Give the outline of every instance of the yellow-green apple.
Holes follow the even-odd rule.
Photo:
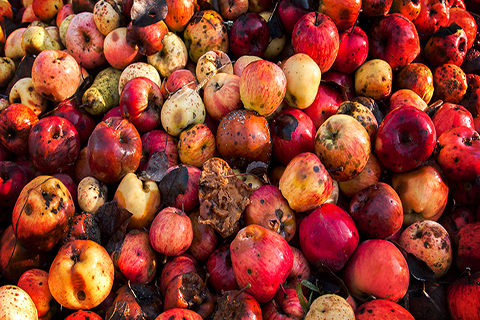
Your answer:
[[[303,212],[311,210],[324,203],[330,196],[333,190],[333,185],[332,178],[319,158],[313,152],[304,152],[294,157],[287,165],[280,178],[278,187],[289,204],[290,208],[298,212]]]
[[[385,239],[393,235],[401,229],[404,220],[403,213],[403,208],[401,199],[395,190],[388,184],[382,182],[378,182],[369,186],[353,195],[350,201],[349,208],[349,213],[354,220],[360,234],[368,239]]]
[[[448,24],[449,20],[449,11],[450,7],[446,1],[436,0],[420,0],[420,11],[418,15],[412,22],[414,23],[417,30],[419,34],[422,39],[428,39],[429,36],[439,30],[439,28]]]
[[[154,54],[161,50],[163,46],[162,40],[169,30],[164,20],[160,20],[156,22],[148,25],[141,25],[130,22],[127,27],[127,31],[126,38],[128,44],[135,47],[138,47],[139,52],[143,55],[149,56]]]
[[[113,198],[119,206],[126,209],[132,214],[128,224],[128,228],[133,229],[141,229],[149,226],[160,209],[161,201],[160,191],[156,182],[151,180],[143,181],[133,172],[129,172],[121,180],[116,190]]]
[[[68,190],[60,180],[51,176],[44,175],[40,175],[29,182],[22,190],[15,204],[12,214],[12,223],[14,232],[19,243],[29,249],[44,252],[51,250],[64,235],[68,227],[69,220],[72,220],[75,211],[74,202]]]
[[[319,4],[318,11],[327,15],[331,17],[337,27],[341,31],[346,30],[354,26],[355,22],[356,22],[361,10],[362,2],[359,0],[344,0],[340,1],[332,0],[322,0]]]
[[[480,163],[477,161],[480,154],[480,137],[479,133],[470,127],[460,126],[448,130],[439,137],[436,144],[434,154],[436,161],[439,165],[447,178],[453,180],[472,180],[480,176]]]
[[[380,59],[371,59],[362,64],[355,72],[354,77],[356,95],[369,97],[375,100],[383,100],[388,98],[392,92],[393,71],[391,66],[387,61]]]
[[[108,196],[108,186],[104,183],[92,176],[87,176],[80,180],[77,187],[78,203],[81,210],[87,212],[95,214],[99,207],[100,207],[107,202]]]
[[[157,258],[155,252],[150,244],[148,232],[142,229],[133,229],[126,234],[120,249],[112,253],[112,259],[125,278],[130,282],[134,284],[148,284],[154,279],[157,269]]]
[[[228,32],[222,16],[217,11],[210,9],[196,11],[186,26],[183,32],[183,39],[188,50],[190,58],[195,64],[204,53],[213,50],[219,50],[227,53],[229,48]]]
[[[355,101],[348,101],[348,100],[341,103],[338,108],[335,114],[343,114],[348,115],[352,117],[358,121],[366,130],[368,134],[371,141],[373,140],[377,131],[378,127],[378,123],[374,114],[372,110],[367,106],[359,102]]]
[[[77,90],[80,83],[81,75],[81,70],[79,65],[73,56],[64,51],[56,50],[46,50],[37,55],[33,64],[31,74],[34,89],[40,94],[51,101],[60,102],[70,98]]]
[[[18,281],[17,286],[25,291],[33,301],[37,310],[39,320],[51,320],[53,317],[59,309],[59,304],[54,299],[50,292],[48,284],[48,272],[44,270],[36,268],[32,268],[24,272]]]
[[[18,104],[14,103],[9,106],[0,113],[0,142],[7,150],[17,155],[24,155],[28,154],[28,136],[33,125],[38,122],[38,117],[32,109],[22,104]]]
[[[142,146],[141,137],[134,125],[126,119],[119,117],[112,117],[97,124],[91,135],[87,145],[88,161],[91,170],[94,177],[103,182],[108,183],[117,183],[129,172],[135,172],[139,165],[142,152]]]
[[[394,172],[406,172],[418,167],[432,155],[435,147],[436,137],[435,128],[429,116],[424,112],[412,106],[404,106],[394,110],[387,114],[378,129],[374,144],[374,151],[383,166]]]
[[[424,220],[431,220],[435,221],[439,219],[443,212],[447,204],[449,192],[448,184],[442,173],[441,169],[436,163],[431,161],[424,164],[419,167],[407,172],[394,173],[392,177],[391,185],[397,192],[402,202],[403,208],[403,224],[407,226],[417,221]],[[429,199],[437,199],[434,201],[429,201]]]
[[[413,320],[415,319],[411,313],[406,309],[399,304],[395,302],[385,299],[375,299],[364,302],[355,310],[355,320],[363,320],[374,319],[378,317],[384,317],[387,315],[393,320]]]
[[[215,155],[216,148],[215,143],[215,136],[206,124],[197,124],[192,127],[181,132],[178,141],[178,156],[181,163],[194,166],[200,168],[202,167],[204,162],[211,158]]]
[[[3,57],[0,61],[0,87],[7,87],[13,78],[15,74],[16,68],[15,61],[14,63],[13,59],[7,57]]]
[[[63,45],[53,37],[49,33],[45,27],[37,25],[29,25],[25,31],[22,35],[21,44],[27,54],[32,54],[36,55],[43,51],[48,50],[58,50],[63,49]]]
[[[339,49],[339,35],[337,26],[328,13],[323,13],[316,11],[305,14],[298,20],[292,32],[292,37],[291,42],[295,53],[304,53],[311,57],[318,65],[322,74],[328,71],[332,66],[337,56]]]
[[[447,27],[441,27],[439,31],[440,35],[432,35],[424,47],[424,55],[427,63],[432,70],[443,64],[454,64],[458,66],[461,66],[466,55],[467,49],[467,42],[468,40],[465,31],[457,24],[453,23]]]
[[[72,123],[68,120],[64,118],[56,116],[48,116],[41,119],[36,123],[32,127],[29,134],[28,141],[29,154],[35,167],[40,172],[44,174],[49,174],[65,172],[73,168],[79,154],[81,148],[79,135]]]
[[[165,0],[168,7],[168,11],[166,16],[164,20],[169,30],[173,32],[179,32],[183,31],[196,11],[197,9],[197,3],[193,0],[180,0],[182,1],[174,0]]]
[[[211,118],[218,122],[227,114],[231,111],[243,108],[242,101],[240,97],[240,76],[234,74],[224,73],[217,73],[207,81],[203,89],[203,99],[206,111]]]
[[[380,300],[388,300],[396,302],[403,298],[407,292],[410,278],[409,268],[405,258],[400,250],[392,243],[386,240],[378,239],[371,239],[361,242],[345,266],[343,272],[343,280],[351,295],[361,300],[367,297],[372,296]],[[377,270],[373,274],[371,270]]]
[[[20,165],[16,163],[11,161],[6,160],[4,161],[0,161],[0,205],[7,207],[13,207],[17,199],[21,192],[24,187],[30,180],[26,172]]]
[[[155,159],[154,155],[160,153],[165,153],[168,158],[168,167],[170,167],[178,164],[179,159],[177,146],[178,142],[177,138],[174,137],[168,134],[163,130],[157,129],[158,130],[153,130],[146,133],[141,136],[142,149],[142,153],[138,169],[138,173],[144,171],[149,165],[150,161],[155,161],[151,159]]]
[[[335,114],[328,118],[320,127],[316,132],[315,141],[315,153],[323,164],[327,170],[336,170],[329,173],[334,180],[341,181],[346,181],[352,179],[356,176],[364,169],[371,151],[371,144],[369,134],[359,121],[349,115],[341,114]]]
[[[189,216],[192,223],[193,237],[191,245],[189,246],[188,253],[192,255],[197,261],[202,261],[206,262],[209,258],[211,254],[215,251],[219,242],[219,236],[217,232],[210,225],[204,224],[199,222],[199,210],[192,210]]]
[[[144,77],[135,77],[127,82],[123,88],[119,100],[119,104],[123,117],[131,122],[141,134],[158,128],[161,122],[160,113],[163,103],[163,96],[160,90],[160,86],[148,78]]]
[[[94,14],[91,12],[80,12],[73,17],[68,26],[65,36],[65,46],[68,53],[74,57],[78,64],[87,69],[103,66],[106,62],[105,56],[103,50],[105,36],[97,29],[94,19]]]
[[[58,28],[60,29],[58,29],[60,40],[61,42],[64,47],[66,46],[66,42],[65,40],[68,27],[75,14],[70,14],[63,19]]]
[[[141,55],[137,47],[131,46],[128,44],[126,39],[127,29],[126,27],[119,27],[107,34],[104,40],[104,47],[103,49],[105,57],[110,66],[122,70],[130,64],[137,62],[141,57]]]
[[[393,0],[390,10],[391,13],[399,13],[405,16],[405,17],[411,21],[418,17],[421,7],[421,2],[416,0]]]
[[[170,206],[181,210],[188,214],[199,206],[199,193],[198,195],[200,177],[202,170],[197,167],[190,165],[183,165],[179,164],[168,168],[165,177],[166,181],[174,181],[174,179],[182,179],[183,188],[176,193],[170,190],[170,185],[166,184],[160,184],[160,191],[162,195],[163,202],[163,206]]]
[[[446,293],[448,310],[451,318],[455,320],[466,319],[474,319],[480,317],[480,272],[474,272],[472,275],[468,269],[467,271],[467,275],[464,275],[460,278],[449,284]]]
[[[286,95],[287,87],[287,78],[281,67],[271,61],[265,60],[258,60],[250,63],[245,67],[240,77],[239,87],[240,93],[240,97],[245,109],[256,111],[260,116],[267,116],[273,113],[280,105]]]
[[[455,23],[461,27],[466,33],[467,40],[466,49],[470,49],[474,44],[477,32],[477,24],[475,19],[471,13],[464,8],[456,7],[452,7],[449,11],[449,16],[450,14],[448,25]]]
[[[368,53],[371,59],[381,59],[389,63],[394,73],[413,61],[420,52],[420,42],[418,34],[414,24],[402,14],[392,13],[382,18],[373,25],[369,32],[369,49]]]
[[[362,171],[354,178],[347,181],[342,181],[338,182],[339,190],[340,188],[341,193],[349,197],[353,197],[356,193],[369,186],[379,182],[382,172],[382,167],[380,162],[375,154],[371,153],[369,156],[367,163]]]
[[[245,109],[240,109],[229,112],[220,122],[216,134],[216,149],[221,157],[225,160],[234,168],[245,169],[251,161],[260,161],[266,163],[270,163],[272,150],[271,137],[268,122],[265,118],[254,111]]]
[[[234,61],[233,70],[234,74],[239,76],[240,77],[243,72],[243,71],[247,65],[254,61],[261,60],[262,60],[262,58],[257,56],[251,55],[243,55]]]
[[[109,294],[113,286],[114,274],[114,266],[112,260],[104,247],[97,243],[91,240],[74,240],[60,247],[50,267],[48,275],[48,284],[51,293],[56,301],[66,308],[75,310],[84,309],[91,309],[99,305]]]
[[[452,128],[460,126],[465,126],[470,128],[475,129],[474,125],[474,121],[471,113],[464,107],[460,105],[451,103],[445,103],[440,106],[435,113],[432,118],[438,138],[446,131]]]
[[[394,82],[394,86],[395,90],[402,89],[409,89],[415,92],[428,104],[432,97],[434,91],[433,80],[433,74],[429,67],[423,63],[417,62],[413,62],[399,70],[395,77]]]
[[[26,320],[34,320],[38,319],[38,313],[34,302],[30,296],[26,291],[15,285],[10,284],[6,284],[0,287],[0,300],[2,303],[0,306],[0,318],[7,320],[11,320],[19,318],[22,318]]]
[[[369,50],[369,40],[366,33],[358,26],[343,31],[339,31],[339,50],[334,63],[332,66],[332,70],[336,70],[340,72],[349,74],[355,72],[356,69],[366,61]]]
[[[294,108],[285,108],[270,122],[270,130],[272,142],[272,151],[275,158],[284,165],[286,165],[297,155],[303,152],[313,152],[314,148],[316,129],[314,124],[310,117],[301,110]]]
[[[287,82],[286,94],[285,95],[284,100],[290,107],[294,107],[300,109],[305,109],[313,103],[317,94],[321,79],[321,72],[320,68],[314,60],[308,55],[304,53],[297,53],[292,56],[282,63],[282,69],[286,76]]]
[[[249,282],[251,287],[244,291],[250,294],[260,303],[264,303],[272,299],[285,281],[293,266],[293,253],[288,243],[282,236],[275,232],[256,224],[252,224],[240,230],[230,244],[231,258],[233,268],[237,282],[240,287],[245,287]]]
[[[390,97],[388,101],[388,105],[387,114],[391,111],[398,108],[405,106],[413,106],[417,108],[422,111],[427,110],[428,106],[427,104],[417,93],[410,89],[399,89],[394,91]]]
[[[317,90],[317,94],[312,104],[306,108],[302,110],[311,118],[314,123],[317,130],[325,120],[336,112],[340,104],[345,100],[343,96],[341,91],[335,85],[322,80]],[[321,77],[323,78],[324,76],[336,71],[331,70]]]
[[[480,222],[478,220],[466,225],[457,233],[456,240],[458,242],[458,246],[456,252],[455,263],[458,269],[463,272],[469,267],[472,272],[476,272],[480,271],[480,241],[478,241],[480,226]]]
[[[352,217],[344,210],[340,207],[331,203],[327,203],[319,206],[301,220],[298,232],[301,248],[303,253],[311,265],[317,266],[322,264],[327,266],[334,272],[340,271],[345,265],[350,257],[356,249],[359,243],[359,233]]]
[[[93,16],[95,24],[98,30],[105,36],[115,29],[124,26],[125,18],[121,9],[120,2],[114,1],[101,0],[96,2],[93,11]]]
[[[352,320],[356,319],[353,309],[346,299],[336,294],[324,294],[317,298],[311,303],[309,311],[306,314],[304,320],[322,320],[333,319]]]
[[[11,88],[8,98],[11,104],[20,103],[27,106],[33,110],[37,116],[43,115],[47,111],[48,105],[48,100],[43,96],[38,93],[35,89],[33,85],[33,81],[31,77],[26,77],[16,81],[14,85]]]
[[[185,67],[188,61],[188,52],[184,42],[180,36],[173,32],[169,31],[163,38],[163,45],[161,49],[156,53],[147,57],[147,62],[155,67],[159,72],[162,77],[167,78],[176,70],[181,69]]]
[[[398,241],[399,245],[408,252],[414,255],[426,263],[431,268],[434,273],[434,278],[438,279],[442,277],[447,273],[453,262],[453,249],[450,237],[446,229],[438,222],[430,220],[422,220],[413,223],[403,230]]]
[[[165,207],[164,209],[160,210],[150,226],[149,231],[150,244],[154,250],[166,256],[176,256],[180,255],[186,251],[190,245],[193,239],[193,232],[191,220],[189,218],[183,210],[173,207]]]
[[[468,86],[467,78],[465,73],[459,66],[452,64],[442,64],[433,70],[433,83],[434,87],[433,100],[435,101],[439,99],[445,102],[456,103],[460,103],[467,92]]]
[[[244,214],[245,225],[256,224],[261,225],[266,228],[278,233],[288,241],[292,239],[296,231],[296,224],[294,212],[289,206],[287,201],[283,196],[278,187],[270,185],[263,185],[253,192],[249,197],[250,203],[246,208]]]
[[[206,264],[206,269],[210,275],[208,279],[208,283],[210,287],[214,292],[219,294],[225,291],[232,290],[238,290],[239,287],[236,281],[235,274],[232,266],[230,248],[229,243],[225,243],[218,247],[209,257]]]
[[[248,12],[241,15],[236,19],[234,21],[228,33],[229,45],[230,51],[237,57],[248,54],[249,55],[254,55],[262,57],[268,46],[270,38],[270,32],[266,20],[256,12]]]

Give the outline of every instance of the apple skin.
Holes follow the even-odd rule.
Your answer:
[[[345,266],[343,272],[343,280],[351,295],[361,300],[366,297],[371,295],[378,299],[390,300],[396,302],[403,298],[407,292],[410,278],[409,268],[403,255],[399,249],[389,241],[380,239],[370,239],[361,242]],[[371,270],[377,270],[373,274]]]
[[[142,56],[139,51],[137,47],[133,47],[127,43],[127,27],[120,27],[113,30],[108,34],[106,36],[104,40],[104,52],[105,58],[109,64],[113,67],[117,69],[123,70],[127,66],[132,63],[137,62]]]
[[[301,111],[305,112],[309,116],[314,123],[316,130],[325,122],[327,118],[334,114],[337,110],[339,106],[344,100],[340,91],[335,86],[323,81],[321,81],[317,91],[317,94],[312,104],[306,108]],[[330,71],[321,77],[326,75],[336,71]]]
[[[470,128],[475,129],[474,124],[474,120],[471,113],[464,107],[460,105],[449,103],[448,102],[443,104],[435,113],[432,118],[438,138],[446,131],[452,128],[460,126],[465,126]]]
[[[385,299],[375,299],[362,303],[355,311],[355,320],[364,320],[379,319],[384,318],[388,313],[388,319],[393,320],[416,320],[411,313],[399,304],[389,300]]]
[[[334,0],[322,0],[319,4],[318,11],[327,15],[331,17],[338,29],[338,30],[343,31],[353,27],[361,11],[362,1],[358,0],[340,0],[342,1]]]
[[[188,175],[188,179],[185,191],[183,194],[179,193],[175,199],[175,203],[169,203],[169,205],[185,212],[185,213],[189,213],[195,209],[199,206],[199,196],[198,192],[199,186],[198,186],[200,178],[202,171],[200,168],[190,165],[183,165],[179,164],[168,168],[167,173],[169,175],[177,176],[178,172],[183,169],[182,167],[187,169]],[[162,195],[163,197],[167,197],[167,195]]]
[[[312,212],[301,220],[299,230],[299,236],[301,248],[303,253],[309,262],[314,266],[323,264],[327,266],[334,272],[340,271],[345,265],[359,244],[359,233],[354,221],[347,212],[338,206],[330,203],[326,203],[318,207]]]
[[[264,303],[272,299],[286,279],[293,265],[293,255],[290,247],[286,241],[282,236],[275,232],[258,225],[252,224],[240,230],[230,244],[231,259],[233,268],[237,282],[240,287],[244,287],[250,282],[251,287],[244,292],[251,294],[259,303]]]
[[[415,106],[419,110],[423,111],[427,110],[428,106],[426,102],[415,92],[409,89],[399,89],[393,92],[388,101],[388,107],[387,114],[393,110],[407,105]]]
[[[166,262],[161,271],[159,279],[159,289],[161,294],[165,297],[165,292],[168,285],[174,278],[181,274],[194,272],[198,272],[199,268],[199,265],[196,259],[191,255],[187,253],[183,253],[183,254],[173,257]]]
[[[208,282],[213,291],[219,294],[225,291],[234,290],[238,290],[239,288],[232,265],[230,249],[230,246],[227,242],[215,250],[209,257],[206,264],[207,271],[209,274]]]
[[[168,11],[166,16],[164,20],[169,30],[175,32],[179,32],[183,31],[191,18],[194,14],[197,9],[197,5],[196,1],[192,0],[180,0],[182,1],[174,0],[167,0],[166,3],[168,7]]]
[[[157,152],[165,152],[168,158],[168,167],[171,167],[179,163],[179,158],[177,145],[178,143],[178,139],[168,134],[163,130],[159,129],[155,129],[143,134],[141,137],[142,149],[142,153],[138,170],[140,172],[146,169],[153,155]]]
[[[288,108],[282,110],[270,123],[270,128],[272,143],[272,151],[274,156],[281,164],[286,165],[297,155],[303,152],[314,152],[315,135],[316,131],[315,125],[309,116],[301,110],[294,108]]]
[[[304,15],[310,11],[298,2],[300,1],[292,0],[280,0],[278,3],[277,11],[280,19],[287,35],[291,35],[293,31],[295,25],[298,20]]]
[[[95,178],[106,183],[114,183],[118,182],[129,172],[135,172],[139,165],[142,152],[142,144],[140,135],[134,125],[127,120],[119,117],[113,117],[98,123],[91,135],[87,145],[88,161],[91,171]]]
[[[332,66],[337,56],[339,49],[339,35],[337,26],[329,15],[316,11],[307,13],[298,20],[292,32],[292,37],[291,41],[295,53],[304,53],[310,56],[319,66],[322,74],[328,71]]]
[[[234,20],[228,35],[229,43],[229,48],[233,54],[237,57],[247,54],[262,57],[268,46],[270,34],[266,20],[261,17],[258,13],[252,12],[248,12],[239,16],[238,18]]]
[[[373,152],[369,156],[367,163],[363,170],[354,178],[350,180],[341,182],[338,183],[340,191],[344,195],[348,197],[352,197],[363,189],[367,187],[380,181],[380,179],[383,169],[377,157]]]
[[[15,204],[12,214],[12,223],[16,237],[19,243],[25,246],[26,248],[40,252],[46,252],[52,249],[67,231],[69,221],[73,218],[75,209],[73,200],[68,190],[59,179],[45,175],[41,175],[30,181],[22,190]]]
[[[357,96],[364,96],[379,101],[388,99],[392,93],[393,73],[392,68],[388,62],[382,59],[370,59],[365,62],[355,71],[354,78],[354,85]]]
[[[90,309],[99,305],[109,294],[113,285],[114,275],[114,265],[106,249],[99,244],[91,240],[73,240],[60,248],[55,257],[49,270],[48,279],[48,286],[53,297],[63,306],[67,308],[76,310],[81,309]]]
[[[227,114],[231,111],[243,108],[239,90],[240,76],[235,74],[221,73],[217,73],[207,82],[204,88],[203,98],[205,106],[207,112],[214,120],[218,122]]]
[[[79,135],[74,126],[69,120],[58,116],[47,116],[38,121],[31,129],[28,138],[29,154],[35,167],[44,174],[50,174],[63,172],[67,172],[72,169],[79,154],[81,147]]]
[[[348,74],[352,73],[361,65],[366,61],[369,50],[369,40],[366,33],[358,26],[356,26],[351,29],[344,30],[339,32],[339,41],[340,41],[338,54],[331,69]]]
[[[188,249],[188,253],[189,253],[198,261],[207,261],[211,255],[216,249],[219,242],[219,237],[216,231],[209,225],[203,224],[199,222],[199,210],[194,210],[188,215],[192,223],[193,237],[191,245]]]
[[[49,100],[56,102],[61,102],[71,97],[76,92],[81,80],[81,70],[79,64],[72,55],[64,51],[58,50],[45,50],[38,54],[33,64],[31,74],[34,89],[41,95]]]
[[[467,76],[463,70],[458,66],[454,64],[442,64],[433,70],[433,80],[434,88],[433,101],[440,100],[445,102],[456,103],[456,104],[461,103],[467,92],[468,86]]]
[[[188,309],[182,308],[173,308],[163,312],[156,317],[155,320],[203,320],[203,319],[199,314],[194,311]]]
[[[368,54],[373,59],[381,59],[388,62],[394,73],[413,61],[420,52],[420,42],[418,34],[414,24],[401,14],[391,13],[382,18],[373,26],[369,32],[369,47]]]
[[[34,320],[38,319],[38,313],[35,305],[29,294],[22,289],[15,285],[7,284],[0,286],[0,299],[2,302],[2,306],[0,306],[0,317],[3,319],[7,319],[22,318],[28,320]]]
[[[466,268],[470,268],[473,273],[480,271],[480,243],[479,239],[480,221],[476,221],[466,225],[458,231],[456,238],[458,245],[456,253],[455,263],[458,269],[463,272]]]
[[[465,206],[459,206],[450,212],[446,212],[442,215],[438,221],[448,232],[454,248],[458,248],[458,239],[457,237],[458,231],[466,225],[475,221],[476,221],[474,213]]]
[[[374,151],[383,166],[394,172],[405,172],[414,169],[430,157],[434,150],[436,139],[435,127],[427,114],[412,106],[405,106],[396,109],[386,115],[383,121],[379,126],[375,140],[375,146]]]
[[[440,26],[447,26],[449,19],[449,6],[447,5],[447,1],[433,0],[420,0],[420,11],[418,16],[413,21],[419,34],[423,38],[428,38],[429,35],[434,33],[439,30]]]
[[[25,170],[18,164],[14,162],[10,161],[0,161],[0,205],[7,207],[14,207],[17,199],[21,192],[24,187],[30,180]]]
[[[401,200],[396,191],[388,184],[381,182],[377,182],[356,193],[351,199],[349,207],[349,212],[356,224],[361,235],[369,239],[384,239],[394,234],[401,229],[403,222],[403,208]]]
[[[466,48],[469,49],[474,45],[477,31],[477,24],[475,19],[470,12],[462,8],[456,7],[452,7],[449,11],[449,21],[448,26],[455,22],[464,30],[466,34],[467,40]]]
[[[460,320],[475,319],[480,317],[480,272],[475,272],[472,274],[469,273],[449,284],[446,294],[447,296],[448,310],[450,315],[453,320]]]
[[[440,36],[432,35],[424,47],[424,56],[430,68],[434,69],[443,64],[454,64],[458,66],[461,66],[466,55],[467,49],[467,42],[468,40],[465,31],[458,25],[455,27],[451,25],[448,27],[454,29],[451,34]]]
[[[451,129],[443,133],[438,139],[435,148],[434,158],[447,178],[453,180],[472,180],[480,176],[480,164],[477,160],[480,156],[480,134],[470,127],[460,126]]]
[[[433,94],[434,90],[433,79],[433,74],[429,67],[422,63],[417,62],[413,62],[400,69],[396,76],[394,80],[394,86],[395,90],[402,89],[409,89],[417,93],[427,104],[431,101]]]
[[[192,127],[183,131],[180,135],[178,141],[178,156],[181,163],[188,165],[192,165],[196,167],[201,168],[205,162],[213,157],[216,151],[215,140],[215,136],[206,124],[197,124]]]
[[[89,310],[79,310],[67,316],[64,320],[102,320],[102,317],[93,311]]]
[[[309,311],[306,313],[305,320],[330,319],[337,319],[354,320],[355,318],[354,311],[350,304],[342,297],[336,294],[327,293],[318,297],[311,303]]]
[[[141,55],[150,56],[155,54],[163,48],[163,44],[162,40],[169,30],[164,20],[161,20],[146,26],[139,26],[134,24],[130,22],[127,27],[126,38],[127,44],[133,47],[137,47],[138,51]]]

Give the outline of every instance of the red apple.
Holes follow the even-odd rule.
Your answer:
[[[291,35],[295,25],[298,20],[304,15],[311,11],[305,7],[301,1],[293,0],[280,0],[278,3],[277,12],[283,26],[287,35]]]
[[[447,27],[441,27],[439,30],[439,35],[432,35],[424,47],[424,56],[430,68],[434,69],[443,64],[454,64],[458,66],[461,66],[466,55],[467,49],[467,42],[468,40],[465,31],[457,24],[452,24]]]
[[[355,312],[355,320],[364,320],[381,318],[387,316],[389,320],[413,320],[415,319],[410,312],[399,304],[389,300],[385,299],[375,299],[364,302],[360,305]]]
[[[67,316],[64,320],[102,320],[102,317],[93,311],[89,310],[79,310]]]
[[[7,150],[17,155],[24,155],[28,154],[28,137],[32,126],[38,122],[38,117],[32,109],[22,104],[17,104],[15,103],[10,105],[0,113],[0,142]]]
[[[426,103],[429,103],[432,97],[434,91],[433,78],[433,74],[429,67],[422,63],[414,62],[407,65],[400,70],[397,74],[394,80],[394,84],[395,90],[402,89],[409,89],[413,91],[419,95]]]
[[[359,0],[340,0],[342,1],[334,0],[322,0],[319,4],[318,11],[323,13],[331,17],[337,27],[341,31],[346,30],[353,27],[358,18],[361,11],[362,2]]]
[[[369,18],[374,18],[381,17],[387,15],[390,11],[391,5],[392,7],[393,0],[381,1],[383,0],[363,0],[362,3],[362,12]]]
[[[229,20],[233,21],[239,17],[242,14],[246,13],[248,10],[249,4],[247,0],[234,1],[224,0],[220,0],[222,1],[218,1],[218,8],[221,15],[224,20]]]
[[[427,103],[415,92],[409,89],[399,89],[393,93],[390,97],[388,101],[388,108],[386,112],[387,114],[393,110],[407,105],[413,106],[422,111],[426,111],[428,107]]]
[[[457,236],[459,230],[466,225],[475,221],[475,216],[473,212],[464,206],[459,206],[452,211],[446,212],[442,215],[438,221],[448,232],[454,248],[458,247]]]
[[[448,310],[452,320],[475,319],[480,317],[480,272],[475,272],[471,275],[469,270],[468,274],[461,277],[450,284],[449,285],[446,292],[448,305]]]
[[[7,207],[13,207],[17,199],[21,192],[24,187],[30,180],[25,170],[18,164],[14,162],[10,161],[0,161],[0,205]]]
[[[479,231],[480,229],[480,221],[476,221],[466,225],[457,233],[456,240],[458,242],[457,253],[455,260],[456,265],[458,269],[463,272],[466,268],[470,268],[471,271],[475,273],[475,272],[480,271],[480,242],[478,239],[480,235]]]
[[[174,0],[167,0],[166,3],[168,10],[167,14],[164,20],[169,30],[173,32],[179,32],[183,31],[191,18],[194,14],[197,9],[197,3],[193,0],[180,0],[182,1]]]
[[[173,257],[166,262],[161,271],[159,279],[159,288],[160,292],[164,297],[165,291],[168,285],[173,279],[179,275],[186,273],[197,272],[200,270],[197,260],[189,254],[185,253],[180,255]]]
[[[231,258],[230,247],[229,243],[225,243],[213,252],[209,257],[206,264],[207,271],[209,275],[208,282],[213,291],[219,294],[226,291],[239,289],[235,276],[235,273],[233,269]]]
[[[261,57],[267,49],[270,37],[270,32],[266,21],[258,13],[252,12],[248,12],[241,15],[233,22],[228,36],[229,42],[229,47],[233,54],[238,57],[248,54]]]
[[[188,250],[188,251],[193,257],[199,261],[207,261],[211,255],[216,249],[219,241],[219,237],[215,230],[209,225],[204,224],[199,222],[199,210],[194,210],[188,215],[192,223],[193,237],[192,242]]]
[[[419,14],[413,21],[419,34],[421,38],[425,38],[437,31],[442,26],[447,26],[449,19],[449,8],[446,1],[440,0],[420,0],[420,10]]]
[[[339,49],[339,35],[337,27],[334,21],[329,15],[315,11],[316,12],[310,12],[301,17],[296,23],[292,33],[292,44],[295,53],[304,53],[310,56],[319,66],[322,74],[328,71],[332,66],[337,56]]]
[[[214,75],[206,84],[204,88],[203,99],[207,113],[216,121],[218,122],[227,114],[231,111],[243,108],[239,90],[240,78],[238,75],[221,72]]]
[[[163,152],[167,155],[168,159],[168,168],[178,164],[179,160],[178,150],[177,146],[178,142],[178,139],[168,134],[164,130],[158,129],[156,130],[152,130],[146,133],[141,136],[142,150],[142,154],[139,165],[138,170],[140,172],[145,170],[148,166],[150,161],[152,161],[152,156],[156,153]]]
[[[301,220],[299,230],[299,235],[302,251],[309,262],[315,266],[326,265],[334,272],[340,271],[344,266],[357,247],[359,242],[359,234],[354,221],[345,210],[334,204],[328,203],[318,207],[311,213]]]
[[[471,113],[463,106],[451,103],[444,103],[435,113],[432,118],[438,138],[446,131],[452,128],[460,126],[465,126],[474,129],[474,120]]]
[[[465,9],[457,7],[452,7],[449,11],[450,16],[448,25],[455,23],[457,24],[465,31],[467,39],[467,43],[466,48],[469,49],[473,46],[476,38],[477,30],[477,24],[475,19],[471,13]]]
[[[409,268],[405,259],[401,252],[395,245],[388,241],[379,239],[372,239],[361,242],[345,266],[343,274],[343,280],[351,295],[361,300],[369,296],[373,296],[378,299],[387,300],[397,302],[405,296],[408,288],[410,277]]]
[[[334,63],[332,66],[332,70],[336,70],[345,74],[353,73],[358,67],[364,63],[367,58],[369,50],[369,40],[366,33],[358,26],[353,27],[355,28],[345,30],[339,32],[339,50]]]

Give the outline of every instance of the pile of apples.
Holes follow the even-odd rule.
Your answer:
[[[480,0],[318,0],[0,0],[0,91],[0,319],[169,319],[294,319],[427,319],[480,320],[480,59]]]

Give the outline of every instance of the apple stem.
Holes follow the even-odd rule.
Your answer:
[[[163,260],[163,264],[166,264],[167,262],[167,256],[165,256]]]
[[[344,169],[344,167],[342,166],[339,167],[330,169],[327,169],[327,172],[331,173],[329,172],[343,171]]]
[[[240,294],[247,290],[251,288],[251,284],[249,281],[249,283],[237,292],[234,297],[233,302],[234,303],[235,303],[237,298],[238,298]]]
[[[438,100],[428,106],[424,111],[429,117],[432,117],[435,113],[438,108],[442,105],[443,105],[443,101],[442,100]]]
[[[470,267],[466,267],[467,277],[468,283],[471,283],[471,271]]]

